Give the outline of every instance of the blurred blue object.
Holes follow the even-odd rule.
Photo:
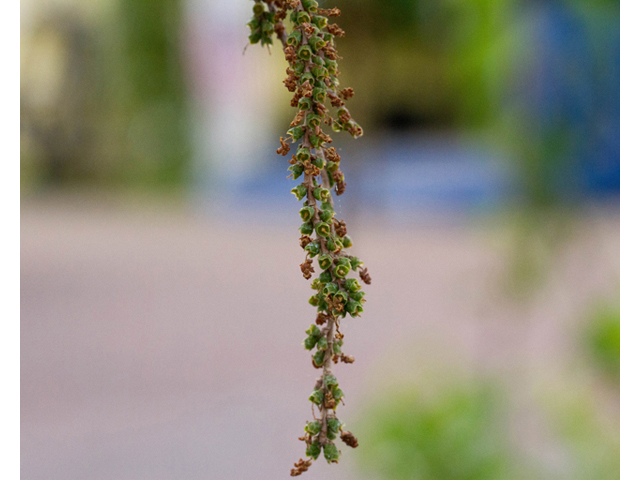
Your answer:
[[[620,193],[620,43],[619,11],[583,3],[579,8],[572,3],[546,0],[532,3],[521,12],[524,23],[533,27],[531,37],[526,39],[524,57],[530,59],[531,65],[525,65],[526,75],[516,93],[516,103],[523,102],[526,123],[533,131],[525,133],[536,137],[545,155],[550,151],[558,154],[557,161],[566,165],[556,171],[555,186],[563,196],[600,196]]]

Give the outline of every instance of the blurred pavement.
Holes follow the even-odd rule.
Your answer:
[[[297,438],[311,413],[307,400],[316,374],[300,342],[315,314],[304,298],[312,292],[298,270],[303,259],[294,226],[244,225],[157,208],[133,210],[81,202],[55,201],[25,201],[22,210],[21,340],[22,476],[25,480],[257,479],[288,478],[288,471],[304,450]],[[530,388],[538,377],[551,378],[569,367],[576,324],[604,291],[616,297],[619,277],[619,219],[610,212],[596,213],[577,219],[565,246],[559,246],[546,284],[525,304],[506,300],[500,289],[504,244],[500,226],[403,227],[392,230],[369,222],[351,230],[356,254],[366,261],[373,278],[363,318],[344,321],[345,351],[357,357],[354,366],[337,366],[337,373],[347,397],[339,416],[351,426],[363,399],[389,378],[453,365],[465,372],[497,371],[514,380],[513,388]],[[345,446],[340,468],[319,461],[304,478],[357,478],[352,454]],[[293,219],[296,205],[281,213]]]

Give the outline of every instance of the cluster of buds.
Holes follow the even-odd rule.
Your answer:
[[[370,284],[370,276],[360,260],[347,252],[353,243],[347,232],[346,222],[336,219],[332,192],[340,196],[346,189],[345,177],[340,167],[341,157],[330,145],[333,139],[323,130],[325,126],[333,132],[346,131],[356,138],[363,134],[363,130],[353,119],[344,102],[353,96],[352,88],[339,89],[338,57],[334,38],[344,36],[344,31],[335,24],[329,24],[329,18],[341,15],[337,8],[320,9],[316,0],[255,0],[254,16],[248,24],[251,30],[250,42],[272,45],[273,34],[281,41],[288,64],[284,85],[293,95],[290,105],[298,109],[285,136],[281,138],[277,153],[287,157],[295,143],[299,143],[289,162],[290,177],[301,182],[291,190],[297,200],[304,203],[299,212],[302,222],[300,244],[305,253],[305,260],[300,266],[305,279],[310,280],[315,272],[313,263],[316,259],[319,273],[310,284],[314,292],[308,302],[318,310],[316,320],[306,332],[304,347],[312,352],[312,366],[323,370],[309,399],[314,409],[314,421],[307,423],[302,439],[306,444],[306,454],[309,459],[297,462],[291,472],[292,477],[300,475],[322,454],[328,463],[337,463],[341,453],[334,441],[339,437],[347,446],[357,447],[357,440],[336,416],[336,408],[343,400],[344,394],[331,370],[332,363],[353,363],[355,357],[342,353],[343,335],[339,330],[340,321],[347,316],[358,317],[363,310],[364,294],[357,278],[349,278],[350,273],[358,271],[361,281]],[[293,27],[287,32],[283,22],[288,17]],[[332,115],[325,101],[337,110]],[[321,416],[316,418],[315,408]]]

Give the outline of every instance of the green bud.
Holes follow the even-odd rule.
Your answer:
[[[247,25],[251,30],[252,32],[258,30],[260,26],[260,20],[257,18],[253,17],[247,24]]]
[[[307,97],[303,97],[298,101],[298,106],[300,110],[307,110],[311,109],[311,99]]]
[[[324,296],[337,293],[339,289],[338,285],[332,282],[330,282],[325,285],[322,292]]]
[[[347,302],[346,307],[345,307],[347,312],[353,317],[357,316],[359,303],[352,299]]]
[[[302,33],[298,30],[294,30],[292,31],[291,31],[287,38],[287,44],[289,45],[298,46],[301,41]]]
[[[320,296],[319,302],[317,307],[317,311],[320,312],[326,311],[328,309],[328,305],[326,301],[322,295],[318,295]]]
[[[317,295],[313,295],[309,300],[309,304],[313,306],[318,306],[320,302]]]
[[[341,350],[341,346],[338,342],[334,342],[333,345],[333,353],[337,355],[339,355],[343,352]]]
[[[326,254],[319,256],[318,261],[319,265],[322,270],[326,270],[332,265],[333,261],[331,255],[327,254]]]
[[[361,285],[359,283],[357,279],[349,278],[351,279],[346,279],[344,282],[344,286],[346,290],[352,293],[357,291],[361,289]]]
[[[328,238],[325,243],[326,247],[329,251],[335,252],[337,249],[337,248],[336,244],[333,238]]]
[[[305,332],[307,335],[315,337],[320,337],[322,334],[320,330],[316,324],[311,324],[309,328]]]
[[[328,210],[322,210],[320,214],[320,219],[325,222],[327,222],[332,218],[333,218],[334,213],[332,211]]]
[[[309,136],[309,140],[313,147],[315,148],[319,148],[322,143],[324,143],[322,139],[320,137],[313,134]]]
[[[335,60],[325,59],[325,66],[330,74],[335,75],[337,72],[337,63]]]
[[[319,421],[314,421],[312,422],[308,422],[305,427],[305,431],[313,436],[319,433],[321,429],[321,425]]]
[[[328,271],[323,271],[318,277],[320,281],[324,284],[330,283],[332,280],[332,276],[330,272]]]
[[[350,262],[348,258],[346,257],[340,257],[337,263],[341,265],[344,265],[350,267]]]
[[[321,209],[324,210],[328,210],[333,212],[333,208],[330,202],[326,201],[323,201],[321,205]]]
[[[307,206],[302,208],[299,212],[301,217],[304,222],[308,222],[313,218],[315,211],[314,207],[308,206]]]
[[[320,251],[320,246],[315,242],[311,242],[305,246],[304,250],[308,252],[310,257],[312,258],[316,256]],[[317,232],[317,228],[316,226],[316,230]]]
[[[267,45],[272,45],[273,43],[272,39],[267,33],[263,33],[263,35],[260,42],[262,46]]]
[[[324,102],[326,97],[326,93],[324,89],[316,87],[313,91],[313,100],[319,103],[323,103]]]
[[[304,173],[304,169],[301,165],[298,164],[292,165],[287,169],[292,172],[292,177],[294,180],[298,178]]]
[[[265,10],[264,4],[260,3],[255,3],[253,7],[253,13],[257,16],[261,15]]]
[[[309,398],[309,400],[313,403],[317,405],[321,405],[323,401],[324,397],[322,390],[315,389]]]
[[[303,223],[299,229],[299,231],[304,235],[310,235],[313,231],[313,227],[311,223]]]
[[[328,224],[324,222],[319,222],[321,223],[316,224],[315,229],[316,233],[321,236],[324,237],[328,237],[331,233],[331,228]]]
[[[338,402],[344,397],[344,393],[343,392],[340,388],[336,387],[337,388],[333,388],[332,393],[333,397],[336,401],[336,403]]]
[[[308,114],[307,117],[307,124],[312,127],[315,127],[321,124],[321,118],[319,115],[315,114]]]
[[[262,22],[261,27],[263,34],[269,35],[274,33],[274,27],[273,23],[272,23],[267,20],[266,20]]]
[[[295,19],[295,23],[299,26],[303,23],[310,23],[310,15],[306,12],[302,11],[297,14],[297,15]]]
[[[323,285],[318,278],[316,278],[312,281],[311,288],[315,290],[320,290],[323,286]]]
[[[301,146],[297,149],[296,156],[296,157],[299,161],[303,162],[309,159],[310,159],[310,153],[309,149]]]
[[[318,367],[323,365],[325,355],[325,351],[321,350],[318,350],[313,356],[313,363]]]
[[[304,61],[300,60],[294,64],[293,68],[294,72],[298,75],[302,75],[303,74],[306,67],[306,63]]]
[[[343,425],[343,421],[342,423],[338,418],[332,417],[327,420],[328,431],[332,432],[333,433],[338,433]]]
[[[296,142],[304,136],[304,131],[303,127],[298,126],[290,128],[287,132],[288,133],[286,134],[291,136],[293,142]]]
[[[256,44],[261,40],[262,36],[261,32],[257,31],[253,32],[249,35],[249,39],[251,44]]]
[[[354,271],[361,265],[364,263],[358,259],[360,258],[355,257],[351,257],[350,259],[350,263],[351,267]]]
[[[337,436],[343,424],[341,421],[334,417],[327,420],[327,438],[330,440],[334,440]]]
[[[348,274],[350,270],[351,269],[347,266],[343,264],[340,264],[336,266],[334,270],[334,274],[339,278],[345,278]]]
[[[339,458],[340,456],[340,452],[336,446],[332,443],[328,443],[323,446],[324,456],[328,463],[338,463]]]
[[[318,6],[318,2],[315,0],[302,0],[301,3],[304,9],[305,10],[311,13],[315,13],[317,10]]]
[[[312,47],[308,45],[303,45],[297,50],[298,58],[307,61],[312,57],[313,53]]]
[[[334,298],[336,298],[342,302],[342,303],[346,303],[348,300],[348,296],[346,292],[342,290],[339,290],[334,296]]]
[[[303,344],[306,350],[312,350],[315,346],[318,340],[317,337],[316,337],[309,336],[304,339]]]
[[[334,121],[331,125],[332,130],[335,132],[339,132],[343,130],[343,129],[339,122],[338,121]]]
[[[320,351],[325,351],[328,347],[328,342],[326,338],[327,337],[320,337],[317,341],[317,349]]]
[[[311,72],[316,79],[321,80],[327,77],[328,75],[328,70],[324,67],[322,67],[317,65],[311,68]]]
[[[318,200],[325,201],[329,198],[330,194],[329,190],[323,187],[317,187],[313,192],[314,197]]]
[[[313,17],[312,22],[315,25],[320,29],[322,29],[326,27],[328,22],[328,19],[323,16],[317,15]]]
[[[298,201],[302,200],[306,195],[307,194],[307,190],[305,186],[301,184],[301,185],[296,186],[295,188],[291,190],[291,193],[295,195]]]
[[[357,291],[350,294],[350,298],[354,300],[360,304],[365,295],[365,292],[361,291]]]
[[[352,245],[352,240],[350,236],[348,235],[346,235],[341,238],[341,242],[342,242],[344,248],[350,248]]]
[[[326,387],[330,390],[334,389],[333,388],[338,386],[338,382],[335,376],[333,375],[325,375],[324,378],[324,383]]]
[[[315,79],[311,73],[305,73],[300,77],[299,82],[301,84],[302,84],[308,81],[311,86],[313,86],[315,82]]]
[[[308,445],[306,451],[306,455],[309,457],[313,458],[314,460],[318,458],[322,450],[320,444],[316,442]]]
[[[309,46],[310,45],[313,50],[313,52],[317,52],[321,49],[326,45],[326,43],[323,38],[322,38],[318,36],[313,36],[308,39]]]

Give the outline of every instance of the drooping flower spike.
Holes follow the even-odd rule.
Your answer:
[[[337,463],[341,453],[334,441],[339,437],[347,446],[358,447],[358,440],[336,416],[336,409],[345,396],[331,370],[333,362],[354,363],[355,357],[342,353],[343,335],[339,330],[339,322],[347,316],[358,317],[363,312],[364,293],[358,280],[348,275],[357,271],[363,283],[370,284],[371,278],[360,260],[347,252],[354,245],[344,222],[335,218],[332,192],[340,196],[346,189],[345,177],[340,168],[341,157],[330,144],[332,139],[323,129],[335,132],[345,131],[358,139],[364,131],[353,119],[344,102],[353,96],[352,88],[339,89],[338,55],[335,46],[335,38],[344,36],[344,31],[335,24],[329,23],[329,17],[340,16],[338,8],[320,9],[316,0],[255,0],[252,18],[248,24],[250,44],[273,45],[274,35],[281,42],[288,65],[284,85],[293,95],[290,105],[298,110],[285,137],[280,137],[279,155],[288,155],[292,144],[299,142],[288,168],[290,178],[302,181],[290,191],[303,205],[299,212],[302,222],[300,243],[306,258],[300,266],[304,278],[310,280],[315,272],[312,259],[316,258],[319,272],[310,284],[314,292],[308,303],[317,309],[316,321],[307,329],[303,347],[312,352],[312,367],[323,370],[308,399],[321,416],[306,424],[301,440],[305,442],[307,460],[300,459],[291,471],[291,476],[301,476],[322,453],[327,463]],[[288,17],[294,28],[288,33],[283,21]],[[336,111],[332,114],[325,104],[327,100]]]

